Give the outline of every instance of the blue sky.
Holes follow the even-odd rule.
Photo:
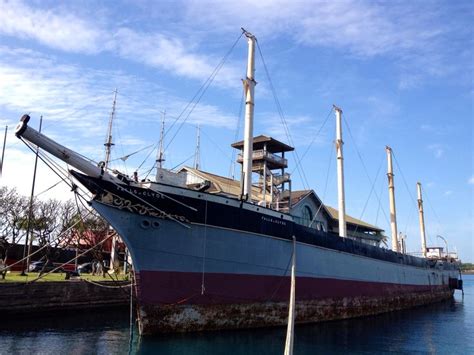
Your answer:
[[[103,148],[114,89],[118,90],[117,114],[114,126],[114,159],[158,142],[161,112],[165,110],[167,129],[177,117],[182,117],[166,134],[166,167],[173,168],[184,161],[191,166],[197,123],[202,129],[201,167],[205,170],[229,176],[232,155],[231,142],[242,137],[242,120],[239,115],[246,61],[246,41],[241,38],[213,82],[189,116],[181,113],[239,36],[241,26],[256,35],[294,144],[300,158],[305,177],[293,171],[293,189],[313,188],[328,205],[336,206],[334,147],[334,113],[317,135],[334,103],[342,108],[348,126],[344,126],[347,213],[384,228],[389,234],[386,176],[385,145],[392,146],[396,158],[395,175],[399,230],[408,234],[408,251],[418,251],[420,247],[415,201],[417,180],[422,182],[425,194],[425,212],[429,245],[443,245],[436,235],[443,235],[465,261],[474,261],[473,25],[474,5],[471,1],[219,1],[70,1],[0,1],[0,126],[9,125],[11,134],[20,116],[28,111],[32,117],[31,125],[36,126],[43,114],[45,133],[96,161],[104,158]],[[260,56],[257,54],[255,135],[267,134],[288,142]],[[8,138],[2,185],[15,186],[24,194],[29,194],[33,156],[10,134]],[[145,150],[115,167],[130,174],[142,163],[149,151]],[[41,164],[37,192],[41,192],[57,181]],[[64,199],[70,196],[65,187],[59,186],[40,196]],[[155,151],[139,170],[141,176],[153,166]],[[290,156],[290,172],[296,165],[296,156]],[[186,121],[173,139],[184,117]]]

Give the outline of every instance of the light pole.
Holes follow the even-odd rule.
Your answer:
[[[437,235],[437,238],[439,238],[443,240],[445,244],[446,248],[446,256],[449,257],[448,248],[448,244],[445,238],[440,235]]]

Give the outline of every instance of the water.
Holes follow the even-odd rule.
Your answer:
[[[465,295],[463,300],[460,292],[456,291],[455,300],[420,308],[376,316],[344,321],[337,321],[312,325],[296,326],[295,331],[295,354],[310,354],[321,353],[325,354],[404,353],[474,354],[474,275],[465,275],[464,279]],[[12,322],[3,320],[0,325],[0,354],[129,354],[129,325],[128,310],[121,311],[102,313],[97,312],[74,315],[58,315],[54,318],[45,318],[34,322],[22,320]],[[140,339],[135,331],[130,353],[147,354],[283,354],[286,331],[284,327],[280,328],[170,335]]]

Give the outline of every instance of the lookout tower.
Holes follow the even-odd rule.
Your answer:
[[[290,174],[284,172],[289,165],[285,156],[285,152],[293,151],[294,148],[266,135],[261,135],[253,138],[252,161],[252,172],[259,175],[258,185],[261,191],[261,195],[249,197],[249,199],[258,200],[261,205],[279,210],[285,206],[279,204],[283,198],[291,192],[291,183]],[[237,158],[237,162],[243,164],[243,157],[244,141],[240,141],[230,145],[234,148],[240,150]]]

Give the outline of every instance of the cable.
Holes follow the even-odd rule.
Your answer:
[[[363,160],[360,152],[358,148],[355,140],[353,136],[349,125],[343,114],[342,117],[347,128],[349,133],[349,135],[352,140],[358,156],[360,160],[367,178],[371,184],[372,186],[372,180],[368,172],[368,170]],[[390,224],[389,219],[384,209],[381,204],[380,198],[376,192],[375,195],[379,201],[379,205],[385,217],[387,225],[388,224]]]
[[[329,119],[330,116],[333,111],[333,107],[331,107],[331,108],[323,123],[320,127],[316,134],[306,149],[301,157],[301,160],[298,160],[298,161],[295,167],[292,171],[291,173],[292,175],[294,171],[302,162],[302,161],[308,152],[312,145],[316,140],[322,130]]]
[[[258,41],[256,41],[258,50],[263,64],[264,68],[273,96],[276,106],[278,112],[284,128],[287,138],[289,142],[293,147],[295,146],[293,141],[285,118],[283,112],[281,105],[278,98],[272,81],[262,52]],[[308,189],[309,185],[303,170],[297,164],[296,169],[297,169],[303,184],[304,189]],[[300,159],[296,149],[293,152],[299,162]]]
[[[373,191],[374,191],[375,185],[377,181],[379,174],[383,164],[383,157],[377,171],[376,176],[372,184],[370,192],[368,197],[365,203],[362,211],[360,215],[359,220],[362,220],[364,214],[367,207]],[[358,232],[357,231],[359,227],[358,223],[356,226],[356,229],[354,230],[354,234]]]
[[[186,112],[190,108],[186,116],[177,129],[175,133],[164,149],[166,151],[170,145],[181,129],[183,125],[187,120],[215,78],[217,74],[225,63],[240,39],[243,35],[243,31],[233,44],[229,50],[214,69],[206,80],[201,86],[192,98],[186,105],[179,115],[176,118],[165,133],[163,139],[167,136],[174,126],[182,117]],[[148,158],[151,152],[140,165],[137,170],[141,167]]]

